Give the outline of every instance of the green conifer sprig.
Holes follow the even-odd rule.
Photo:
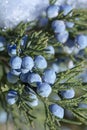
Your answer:
[[[86,95],[87,89],[87,83],[82,82],[80,79],[76,79],[77,76],[86,69],[87,60],[80,57],[78,57],[81,63],[77,63],[77,61],[74,68],[61,72],[57,74],[57,79],[55,83],[52,87],[54,93],[59,94],[57,93],[61,90],[66,90],[69,88],[73,88],[77,90],[77,89],[83,92],[81,96],[76,97],[72,99],[66,100],[61,98],[61,100],[56,101],[52,99],[48,98],[42,98],[36,93],[40,101],[43,102],[44,106],[45,116],[45,122],[44,124],[45,130],[47,130],[49,126],[49,130],[59,130],[61,125],[61,122],[67,123],[80,125],[83,124],[87,125],[87,109],[79,108],[78,109],[78,104],[81,103],[87,103],[87,93]],[[34,127],[33,122],[36,118],[37,117],[33,115],[33,108],[28,106],[25,101],[26,100],[31,101],[27,95],[24,95],[23,91],[25,84],[21,84],[20,81],[15,85],[11,85],[10,83],[6,82],[6,76],[5,78],[6,71],[8,71],[10,67],[9,66],[8,61],[9,63],[9,56],[7,57],[6,58],[7,52],[6,50],[5,52],[0,54],[0,64],[2,68],[3,71],[1,76],[0,77],[0,104],[3,108],[8,114],[9,116],[11,112],[13,121],[16,127],[16,129],[20,130],[27,125],[29,128],[31,124],[31,126]],[[8,42],[12,44],[16,43],[17,44],[17,48],[19,51],[20,47],[20,42],[22,37],[27,34],[28,35],[28,39],[26,47],[22,49],[23,53],[21,54],[18,53],[21,57],[25,55],[30,55],[33,57],[41,54],[45,56],[49,63],[55,60],[58,56],[57,52],[52,59],[45,52],[45,48],[49,45],[53,45],[55,49],[59,46],[63,48],[63,45],[62,45],[55,40],[54,35],[50,27],[52,20],[50,20],[49,25],[45,28],[37,28],[35,24],[38,21],[34,21],[32,27],[31,26],[32,22],[28,23],[25,23],[21,22],[18,26],[11,30],[4,30],[0,29],[0,35],[4,36]],[[79,9],[73,11],[73,16],[71,17],[68,15],[64,18],[61,13],[58,17],[58,19],[62,19],[65,21],[69,20],[70,21],[74,21],[75,25],[76,24],[70,35],[73,39],[77,34],[82,33],[87,34],[87,23],[86,25],[87,18],[86,13],[87,15],[87,10]],[[74,118],[74,120],[65,119],[60,119],[56,117],[53,116],[50,112],[48,108],[51,103],[55,103],[61,106],[65,109],[70,110],[76,118]],[[9,89],[13,89],[19,92],[19,98],[18,103],[12,106],[7,105],[5,98],[5,96]],[[69,58],[71,58],[76,61],[74,55],[69,55],[67,54]],[[54,0],[50,0],[50,3],[52,4],[56,1]],[[65,53],[59,55],[60,56],[65,57]],[[76,17],[79,18],[79,22],[75,20]],[[30,86],[35,92],[35,86],[33,89],[32,85]],[[37,70],[40,75],[44,72],[40,72]]]

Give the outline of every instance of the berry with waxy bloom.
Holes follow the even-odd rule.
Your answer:
[[[49,19],[57,17],[59,13],[60,7],[56,5],[50,5],[47,9],[46,14],[47,12],[47,16]]]
[[[47,62],[45,58],[43,56],[39,55],[40,56],[36,56],[34,60],[35,68],[41,69],[45,69],[47,66]]]
[[[37,92],[40,96],[44,97],[48,97],[52,91],[52,90],[51,86],[47,83],[44,82],[42,83],[37,84]]]
[[[64,109],[60,106],[56,104],[51,104],[49,107],[50,112],[55,116],[62,119],[64,116]]]
[[[9,105],[12,105],[16,103],[18,99],[18,95],[17,91],[13,90],[9,90],[6,96],[6,100]]]
[[[52,69],[48,69],[44,71],[42,79],[43,79],[43,81],[49,84],[54,84],[56,79],[56,75],[54,70]]]
[[[61,33],[65,31],[66,27],[64,21],[60,20],[54,20],[52,23],[52,28],[54,31],[54,33]]]
[[[12,69],[20,69],[21,67],[22,61],[21,57],[17,56],[13,56],[15,57],[11,57],[10,61],[10,65]]]

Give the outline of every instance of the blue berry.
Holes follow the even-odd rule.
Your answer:
[[[27,40],[28,40],[28,35],[25,35],[21,40],[20,45],[25,48]]]
[[[13,75],[18,76],[21,74],[21,70],[19,69],[11,69],[11,71],[10,71]]]
[[[60,10],[63,11],[63,15],[65,16],[69,14],[67,13],[70,13],[72,10],[73,9],[72,6],[71,6],[67,4],[63,5],[61,5]]]
[[[83,49],[87,47],[87,39],[85,35],[80,35],[82,34],[78,35],[77,35],[75,39],[75,42],[79,48],[79,49]]]
[[[28,83],[32,83],[30,84],[34,83],[38,83],[43,81],[42,80],[39,74],[35,73],[30,73],[28,76]]]
[[[83,103],[79,103],[78,107],[81,108],[86,108],[87,110],[87,104]]]
[[[9,44],[7,47],[8,52],[9,56],[16,56],[17,52],[16,53],[17,49],[16,51],[17,47],[16,44],[12,45]]]
[[[67,46],[71,49],[72,48],[75,46],[74,40],[70,39],[69,38],[65,44]]]
[[[58,42],[63,43],[64,43],[68,40],[69,36],[69,35],[68,31],[64,31],[63,33],[56,34],[56,38]]]
[[[54,62],[51,67],[55,72],[56,73],[58,73],[60,68],[57,63]]]
[[[49,84],[54,84],[56,79],[56,75],[54,70],[52,69],[49,69],[45,70],[45,71],[42,78],[43,78],[43,81]]]
[[[40,56],[36,56],[34,60],[35,67],[39,69],[45,69],[47,66],[47,62],[45,58],[43,56],[39,55]]]
[[[29,95],[29,100],[32,100],[30,101],[26,101],[26,102],[29,106],[34,107],[38,105],[38,99],[34,91],[27,86],[26,85],[26,89],[25,87],[27,95]]]
[[[78,49],[75,45],[75,42],[72,40],[70,39],[69,38],[65,44],[64,49],[63,47],[64,51],[65,52],[69,54],[73,53],[76,54],[79,52],[79,47]]]
[[[60,20],[54,20],[52,23],[52,29],[53,29],[55,33],[61,33],[65,31],[66,27],[64,21]]]
[[[48,23],[48,18],[44,17],[41,17],[39,20],[39,24],[38,22],[39,27],[43,27],[47,25]]]
[[[11,105],[15,104],[18,99],[18,95],[17,91],[13,90],[9,90],[6,96],[6,100],[9,105]]]
[[[3,51],[5,48],[6,41],[4,37],[0,36],[0,51]]]
[[[27,56],[23,58],[22,61],[22,69],[32,70],[33,66],[34,68],[34,63],[33,59],[29,56]]]
[[[16,56],[12,57],[11,57],[10,61],[10,65],[12,69],[20,69],[21,68],[22,60],[20,57]]]
[[[74,50],[74,47],[70,48],[68,46],[64,46],[64,48],[63,48],[65,53],[70,54],[72,54]]]
[[[52,91],[52,90],[51,86],[47,83],[39,83],[37,86],[37,92],[40,96],[44,97],[48,97]]]
[[[51,54],[55,55],[53,54],[55,54],[55,50],[53,46],[49,45],[51,46],[47,46],[45,50],[46,50],[46,53]]]
[[[29,82],[28,81],[28,75],[30,74],[27,73],[23,74],[22,72],[20,75],[20,80],[25,83]]]
[[[64,116],[64,109],[60,106],[56,104],[51,104],[49,107],[50,112],[55,116],[62,119]]]
[[[48,8],[46,14],[47,12],[47,16],[49,19],[57,17],[60,9],[60,7],[56,5],[50,5]]]
[[[74,97],[75,96],[75,92],[74,89],[70,88],[72,89],[64,90],[60,91],[61,98],[62,97],[66,99],[70,99]]]
[[[74,23],[72,22],[65,22],[67,28],[73,28],[74,27]]]
[[[13,75],[10,71],[8,74],[7,72],[7,78],[8,82],[9,82],[13,84],[17,83],[18,81],[18,76]]]
[[[38,105],[38,99],[36,95],[31,93],[30,92],[29,97],[30,99],[34,101],[27,101],[27,104],[32,107],[34,107]]]

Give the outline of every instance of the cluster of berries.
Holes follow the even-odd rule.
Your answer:
[[[44,97],[48,97],[51,92],[51,86],[48,84],[54,84],[55,80],[56,80],[56,76],[55,72],[51,69],[46,69],[43,73],[42,79],[41,76],[39,74],[34,72],[33,69],[33,68],[37,69],[35,68],[40,69],[45,69],[47,66],[47,62],[43,56],[39,55],[40,56],[36,56],[33,62],[33,59],[31,57],[27,56],[21,59],[20,57],[16,56],[11,58],[10,62],[11,70],[7,75],[7,78],[10,83],[16,83],[18,81],[18,77],[20,77],[20,79],[22,82],[31,84],[35,83],[38,87],[37,86],[37,91],[40,95]],[[46,91],[47,90],[49,91]]]
[[[10,62],[10,66],[11,68],[9,73],[8,71],[7,78],[8,82],[15,84],[20,80],[25,84],[27,83],[27,84],[24,89],[24,93],[28,96],[29,94],[29,99],[33,100],[31,101],[26,101],[26,102],[28,105],[33,107],[38,105],[38,99],[37,95],[38,95],[44,98],[44,97],[46,98],[50,95],[52,91],[52,87],[56,80],[56,73],[60,71],[57,65],[53,63],[52,67],[48,68],[47,62],[45,58],[41,55],[35,56],[34,59],[32,57],[28,56],[21,57],[17,56],[17,48],[16,44],[12,45],[13,44],[7,44],[6,46],[6,41],[4,37],[0,37],[0,51],[2,51],[6,48],[7,48],[9,56],[11,56]],[[74,24],[75,23],[61,20],[53,20],[51,25],[56,37],[57,41],[61,43],[65,44],[68,46],[67,44],[70,39],[69,38],[69,33],[67,30],[67,28],[73,28]],[[57,17],[59,13],[62,13],[64,17],[69,14],[72,16],[71,10],[72,12],[72,7],[69,5],[63,5],[59,6],[55,5],[50,5],[47,9],[46,13],[47,17],[44,22],[41,18],[40,24],[42,25],[46,25],[48,21],[48,19],[52,19]],[[63,108],[57,104],[50,104],[49,107],[50,112],[55,116],[56,116],[59,118],[63,118],[64,116],[64,108]],[[73,45],[77,45],[80,49],[80,50],[85,48],[86,46],[87,48],[87,36],[85,35],[79,34],[81,35],[77,35],[73,43]],[[19,96],[18,92],[14,90],[9,90],[6,97],[7,102],[11,105],[18,101]],[[72,89],[62,90],[57,93],[61,96],[59,97],[66,99],[70,99],[74,97],[75,96],[75,92],[74,89],[70,88]],[[46,53],[54,54],[55,52],[53,46],[47,46],[46,51]],[[26,34],[21,41],[21,46],[25,47],[26,41],[28,36]],[[40,71],[43,73],[41,75],[37,72]],[[36,88],[35,91],[33,90],[34,86]],[[69,47],[71,47],[72,46],[70,42]]]
[[[28,101],[24,101],[31,107],[34,107],[38,105],[39,101],[36,95],[36,92],[32,90],[29,86],[25,86],[24,90],[24,94],[25,93],[27,97],[29,97],[29,101],[27,100]],[[50,104],[49,107],[49,111],[55,116],[62,119],[64,116],[64,108],[57,104]],[[37,92],[40,96],[45,97],[47,97],[48,93],[52,92],[51,91],[51,89],[49,85],[45,83],[41,83],[39,87],[37,87]],[[19,97],[19,95],[17,91],[13,90],[9,90],[7,94],[6,99],[8,103],[8,104],[12,105],[12,104],[16,103]],[[68,99],[72,99],[75,95],[75,91],[71,88],[72,89],[65,90],[60,92],[61,98]],[[58,99],[56,100],[60,100],[62,99]]]
[[[58,15],[62,14],[65,18],[68,14],[71,18],[72,17],[72,13],[73,9],[72,6],[65,4],[63,5],[51,5],[47,8],[46,12],[46,16],[41,18],[40,17],[39,24],[41,26],[46,26],[48,24],[49,20],[52,20],[52,24],[51,25],[52,29],[54,32],[56,40],[61,43],[68,47],[69,47],[66,51],[72,52],[76,50],[76,51],[78,50],[85,49],[83,48],[87,47],[87,36],[82,34],[76,36],[76,37],[72,43],[73,44],[72,46],[70,41],[72,40],[69,37],[69,31],[72,32],[71,31],[71,30],[74,26],[75,25],[74,22],[70,21],[69,21],[58,19]],[[68,32],[68,28],[69,30]],[[55,19],[57,20],[54,20]]]
[[[71,28],[70,29],[74,27],[74,22],[70,21],[69,22],[67,21],[60,20],[56,19],[58,20],[54,20],[52,21],[52,25],[51,25],[53,30],[55,34],[55,36],[58,42],[63,43],[63,44],[67,42],[69,39],[69,31],[68,33],[67,28]],[[58,14],[62,12],[63,16],[65,16],[69,14],[71,18],[72,16],[72,10],[73,10],[72,6],[68,5],[64,4],[66,5],[57,6],[59,5],[52,5],[48,7],[47,12],[47,17],[50,19],[58,17]],[[73,43],[73,46],[76,45],[78,46],[80,50],[85,48],[86,46],[87,48],[87,36],[82,34],[78,35],[77,35]]]
[[[46,13],[46,17],[40,18],[39,23],[40,26],[45,26],[49,23],[47,22],[51,19],[55,19],[54,18],[58,17],[59,14],[62,13],[64,17],[70,13],[71,16],[71,12],[73,8],[71,7],[73,6],[68,5],[64,4],[66,5],[57,6],[59,5],[51,5],[47,8]],[[55,34],[55,36],[58,42],[65,43],[67,40],[69,36],[69,33],[66,28],[71,28],[75,25],[73,24],[75,23],[71,22],[66,21],[66,22],[62,20],[53,20],[51,25],[53,30]]]
[[[46,69],[47,67],[47,62],[45,58],[43,56],[39,55],[40,56],[36,56],[34,59],[34,61],[30,56],[26,56],[22,58],[18,56],[11,57],[10,61],[10,65],[11,69],[9,73],[8,71],[7,78],[10,83],[14,83],[13,84],[18,82],[18,81],[20,77],[20,80],[24,83],[32,84],[36,84],[38,86],[37,91],[39,93],[41,92],[39,92],[42,87],[40,86],[47,86],[46,88],[50,89],[49,90],[47,94],[45,92],[45,96],[44,94],[40,94],[44,96],[42,97],[48,97],[49,93],[50,95],[51,90],[51,86],[48,84],[54,84],[55,80],[56,80],[56,76],[55,72],[51,69]],[[44,70],[42,77],[41,79],[41,76],[33,70],[35,70],[35,69],[40,70]]]
[[[54,70],[50,68],[47,69],[47,62],[45,58],[43,56],[39,55],[34,58],[34,61],[30,56],[26,56],[22,58],[17,56],[12,56],[10,60],[10,65],[11,69],[9,73],[7,74],[7,78],[10,83],[17,83],[19,79],[24,83],[28,83],[30,85],[35,85],[36,89],[36,91],[32,91],[34,90],[29,87],[30,86],[25,86],[24,91],[27,97],[28,95],[31,100],[33,101],[26,101],[26,103],[30,106],[34,107],[37,106],[39,101],[38,100],[36,93],[41,96],[43,97],[47,97],[51,94],[52,90],[52,85],[55,83],[56,79],[56,74]],[[51,104],[49,107],[49,109],[53,114],[59,118],[63,118],[64,114],[64,109],[60,106],[56,104]],[[18,99],[18,95],[17,91],[13,90],[9,90],[6,97],[7,102],[11,105],[15,103]],[[70,99],[74,97],[75,95],[75,93],[73,89],[67,89],[69,90],[60,91],[59,94],[62,97],[60,98]],[[39,74],[34,72],[35,69],[42,70],[43,70],[43,74],[41,79],[41,76]]]
[[[9,73],[8,71],[7,77],[8,81],[13,84],[17,83],[19,79],[24,83],[27,83],[28,85],[29,86],[25,86],[24,91],[25,95],[30,97],[28,98],[32,100],[33,101],[26,101],[26,102],[29,106],[34,107],[38,105],[39,101],[37,97],[36,93],[40,96],[44,97],[48,97],[51,94],[52,90],[52,85],[55,83],[56,79],[56,72],[51,68],[47,68],[47,62],[45,58],[43,56],[39,55],[34,58],[34,61],[30,56],[26,56],[22,58],[18,56],[11,56],[10,63],[10,65],[11,69]],[[63,118],[64,114],[64,109],[60,106],[56,104],[51,104],[49,107],[49,109],[53,114],[59,118]],[[19,96],[18,97],[18,92],[14,90],[9,90],[7,94],[6,99],[8,103],[8,104],[12,105],[13,104],[17,101]],[[70,99],[74,97],[75,95],[75,93],[73,89],[67,89],[69,90],[60,91],[59,93],[61,97],[61,98]],[[43,71],[42,79],[41,76],[37,73],[35,73],[35,70]],[[31,85],[32,87],[36,87],[36,91],[35,91],[29,87]]]
[[[41,96],[44,97],[48,97],[52,91],[52,86],[55,82],[56,78],[56,74],[53,69],[51,69],[47,68],[47,62],[45,58],[41,55],[35,56],[35,57],[33,60],[32,57],[28,56],[26,56],[22,58],[16,55],[15,55],[16,50],[16,46],[14,45],[10,47],[10,51],[8,51],[10,56],[11,56],[10,63],[10,68],[11,66],[10,72],[7,73],[7,78],[8,82],[12,83],[13,84],[17,83],[19,79],[20,80],[24,83],[28,83],[27,84],[37,88],[35,93],[33,90],[34,89],[32,89],[27,86],[25,87],[27,91],[26,90],[26,94],[29,94],[29,98],[35,100],[31,102],[28,102],[27,101],[28,105],[33,106],[37,106],[38,104],[38,99],[36,95],[36,93]],[[6,99],[7,101],[10,105],[15,103],[17,101],[18,93],[16,91],[12,90],[10,90],[7,94]],[[54,54],[54,48],[52,46],[48,46],[46,49],[48,54],[48,51],[50,54]],[[42,77],[35,71],[41,71],[43,72]]]

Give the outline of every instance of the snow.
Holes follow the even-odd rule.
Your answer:
[[[31,21],[37,18],[41,13],[41,11],[42,13],[44,9],[45,10],[49,3],[48,0],[0,0],[0,27],[5,28],[11,28],[16,26],[19,22],[24,21]]]
[[[22,21],[31,21],[37,19],[40,14],[41,16],[41,14],[46,8],[49,4],[49,0],[0,0],[0,27],[5,28],[12,28],[16,26],[16,25]],[[74,0],[57,0],[56,4],[60,4],[59,5],[65,2],[72,5],[74,7],[86,7],[87,9],[87,0],[76,0],[78,1]]]

